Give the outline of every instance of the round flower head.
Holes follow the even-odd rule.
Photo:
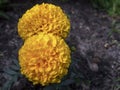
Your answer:
[[[61,80],[63,76],[67,74],[69,66],[71,61],[70,56],[70,50],[68,46],[64,41],[63,39],[57,36],[50,34],[39,33],[39,35],[34,35],[34,36],[27,39],[26,39],[24,44],[19,51],[19,60],[21,68],[21,73],[26,76],[29,80],[33,82],[33,84],[40,84],[44,86],[44,85],[48,85],[50,83],[60,83]]]
[[[70,22],[66,15],[59,6],[57,6],[50,4],[46,4],[42,3],[44,4],[38,5],[38,4],[34,6],[34,7],[29,10],[27,10],[25,14],[19,19],[18,26],[18,32],[20,36],[24,39],[25,39],[39,33],[40,32],[52,33],[53,34],[59,36],[63,38],[66,38],[69,32],[70,28]]]

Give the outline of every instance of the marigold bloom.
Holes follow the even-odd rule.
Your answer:
[[[21,73],[26,76],[29,80],[33,82],[33,84],[37,84],[48,85],[50,83],[60,83],[61,80],[63,76],[67,74],[69,65],[70,65],[71,60],[70,57],[70,50],[68,46],[63,39],[58,36],[53,36],[55,35],[49,34],[39,33],[39,35],[35,35],[27,39],[26,39],[24,44],[19,51],[19,60],[21,68]]]
[[[38,5],[38,4],[34,6],[34,7],[29,10],[27,10],[25,14],[19,19],[18,26],[18,32],[20,36],[24,39],[25,39],[39,33],[40,32],[52,33],[53,34],[61,37],[66,38],[69,32],[70,28],[70,22],[67,16],[62,10],[59,6],[57,6],[50,4],[46,4],[42,3],[44,4]]]

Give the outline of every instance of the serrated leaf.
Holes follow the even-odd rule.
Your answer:
[[[4,72],[8,74],[13,75],[17,74],[17,72],[11,69],[4,69]]]
[[[16,82],[18,78],[18,75],[14,75],[13,77],[12,75],[12,78],[4,84],[2,90],[10,90],[12,85],[12,84]]]

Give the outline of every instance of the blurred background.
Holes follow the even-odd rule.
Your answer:
[[[120,90],[120,0],[0,0],[0,90]],[[31,8],[36,4],[40,4],[44,2],[45,3],[51,3],[60,6],[70,19],[71,24],[71,28],[70,33],[66,41],[70,48],[72,52],[71,54],[72,62],[70,66],[68,75],[65,76],[60,84],[53,84],[44,87],[40,85],[34,85],[30,82],[22,75],[20,73],[20,68],[18,58],[18,51],[23,44],[23,40],[19,37],[17,30],[17,24],[19,20],[26,11],[27,10]]]

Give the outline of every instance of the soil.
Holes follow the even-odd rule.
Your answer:
[[[120,34],[118,33],[110,32],[112,31],[112,27],[113,17],[110,17],[106,12],[93,8],[91,3],[89,1],[91,0],[78,0],[72,1],[70,0],[66,2],[56,1],[53,0],[48,2],[51,3],[58,5],[63,9],[70,19],[71,23],[71,30],[69,35],[66,41],[72,50],[74,48],[72,52],[72,58],[80,60],[80,62],[75,66],[79,68],[79,73],[84,76],[83,82],[80,85],[76,86],[71,86],[71,89],[76,90],[120,90],[116,88],[120,85],[120,81],[117,79],[120,79]],[[26,3],[22,3],[22,2],[18,0],[21,5],[17,6],[16,7],[6,11],[6,14],[11,18],[7,20],[2,18],[0,20],[0,87],[2,87],[3,86],[5,82],[9,80],[9,76],[7,76],[3,73],[4,68],[9,68],[12,64],[12,59],[14,59],[18,60],[18,51],[21,46],[22,46],[23,42],[21,38],[19,36],[17,32],[17,24],[19,19],[26,10],[30,8],[35,4],[37,3],[41,3],[42,1],[39,2],[30,0],[33,2],[26,1]],[[22,84],[18,85],[17,89],[15,88],[17,87],[12,87],[12,90],[23,90],[19,88],[22,87],[26,88],[25,90],[41,90],[42,86],[34,86],[24,78],[23,79],[21,79]],[[113,18],[119,22],[120,22],[119,18]],[[89,81],[89,83],[85,83],[85,81]],[[24,83],[22,80],[24,79]],[[12,1],[15,2],[15,0]]]

